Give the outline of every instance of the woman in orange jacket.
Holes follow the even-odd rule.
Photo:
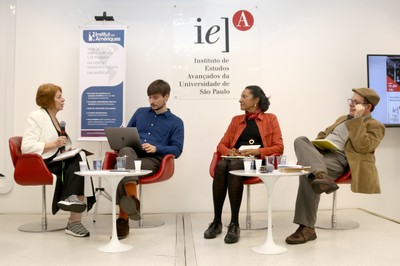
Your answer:
[[[268,110],[270,103],[263,90],[258,86],[247,86],[243,91],[239,101],[241,110],[245,111],[245,114],[235,116],[217,147],[217,151],[222,155],[233,156],[253,156],[261,159],[269,155],[283,153],[284,147],[280,128],[276,115],[269,113],[264,113]],[[224,159],[219,161],[216,167],[213,183],[214,218],[212,222],[204,233],[204,238],[211,239],[215,237],[222,232],[222,225],[221,218],[223,205],[228,191],[231,209],[231,219],[225,239],[225,243],[235,243],[239,241],[240,235],[240,231],[238,219],[243,191],[243,177],[229,174],[229,171],[236,170],[244,168],[243,160],[233,159]],[[254,148],[246,149],[239,149],[244,145],[254,145]]]

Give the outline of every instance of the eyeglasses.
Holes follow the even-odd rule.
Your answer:
[[[348,99],[348,103],[350,106],[354,106],[358,104],[365,105],[369,104],[364,102],[362,103],[358,102],[352,99]]]

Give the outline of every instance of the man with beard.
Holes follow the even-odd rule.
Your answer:
[[[126,157],[126,169],[135,169],[134,164],[134,160],[141,160],[141,169],[152,170],[151,175],[158,171],[163,157],[168,154],[173,154],[177,159],[181,154],[183,149],[184,137],[184,125],[182,120],[171,112],[167,107],[167,102],[170,95],[170,87],[168,83],[162,80],[156,80],[148,86],[147,91],[150,107],[141,107],[134,113],[127,126],[128,127],[136,127],[142,142],[142,151],[136,151],[131,147],[124,147],[118,151],[118,156],[122,157]],[[137,187],[138,177],[125,177],[120,181],[117,191],[117,203],[120,207],[119,216],[117,220],[117,232],[119,240],[125,238],[129,233],[129,218],[133,220],[140,220],[140,203],[137,197]]]

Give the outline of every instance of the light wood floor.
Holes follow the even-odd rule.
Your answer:
[[[251,248],[263,244],[266,239],[267,230],[242,230],[240,241],[235,244],[225,244],[223,240],[226,230],[215,239],[209,240],[203,238],[203,233],[212,219],[212,213],[162,214],[155,214],[144,216],[148,218],[161,218],[165,220],[165,225],[154,228],[141,229],[131,228],[129,237],[120,242],[131,244],[134,249],[121,253],[104,253],[97,251],[97,247],[108,242],[111,234],[111,215],[99,215],[95,224],[92,220],[92,214],[84,217],[83,222],[92,234],[89,238],[77,238],[67,235],[62,231],[43,233],[28,233],[19,231],[16,227],[27,222],[40,221],[40,215],[22,215],[0,214],[0,265],[154,265],[197,265],[201,266],[220,265],[321,265],[400,265],[400,224],[379,217],[358,209],[338,210],[338,220],[348,219],[360,222],[360,227],[356,229],[336,231],[317,229],[317,240],[301,245],[286,245],[284,239],[298,227],[292,223],[293,212],[273,212],[273,235],[276,243],[286,247],[289,252],[279,255],[262,255],[254,253]],[[48,215],[49,222],[57,222],[66,223],[67,216],[63,214]],[[257,213],[252,215],[253,221],[266,221],[267,213]],[[329,218],[330,211],[319,212],[319,219]],[[228,216],[224,217],[228,221]]]

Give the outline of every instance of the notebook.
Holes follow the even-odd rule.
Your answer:
[[[108,128],[104,128],[105,133],[109,144],[111,149],[117,151],[124,147],[131,147],[137,152],[143,152],[142,145],[137,129],[138,128],[132,127],[110,127]]]

